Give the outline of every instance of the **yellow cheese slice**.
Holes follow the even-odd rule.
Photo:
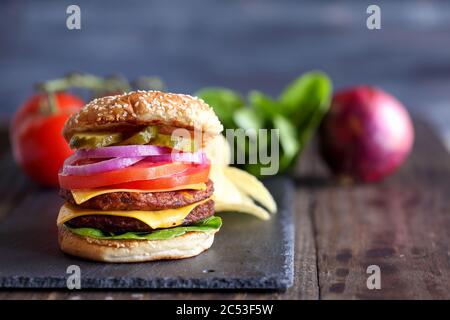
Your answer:
[[[60,225],[68,221],[77,217],[89,215],[108,215],[133,218],[141,221],[153,229],[174,227],[182,224],[184,219],[186,218],[193,209],[212,198],[209,198],[190,205],[174,209],[151,211],[107,211],[77,208],[66,203],[61,208],[57,220],[57,225]]]
[[[108,189],[104,188],[100,189],[80,189],[71,191],[74,199],[77,204],[83,203],[94,197],[104,194],[112,193],[117,192],[133,192],[137,193],[150,192],[154,193],[155,192],[165,192],[172,191],[189,189],[190,190],[206,190],[206,183],[196,183],[198,184],[182,185],[178,186],[168,189],[146,190],[132,189]]]

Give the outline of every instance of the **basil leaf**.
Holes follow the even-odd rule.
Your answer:
[[[214,88],[206,88],[197,92],[195,95],[202,99],[213,108],[220,120],[226,128],[235,128],[235,125],[233,121],[233,115],[236,111],[244,106],[244,101],[242,97],[237,93],[233,91],[228,89]]]
[[[233,116],[233,119],[237,126],[244,129],[253,129],[258,130],[264,127],[264,118],[259,115],[256,111],[248,107],[236,110]]]
[[[308,118],[311,110],[316,108],[325,99],[331,94],[331,84],[329,78],[324,73],[318,72],[309,72],[301,76],[289,84],[284,90],[279,97],[279,101],[284,107],[284,115],[293,115],[294,122],[298,124]]]
[[[284,169],[288,167],[299,151],[302,146],[297,138],[297,130],[291,122],[285,117],[281,115],[276,115],[273,120],[274,127],[279,130],[279,135],[280,143],[283,149],[283,153],[280,158],[280,169]]]
[[[274,100],[270,97],[259,91],[253,89],[248,95],[248,100],[251,106],[253,107],[263,115],[264,117],[269,119],[273,117],[282,110],[282,106],[278,102]]]
[[[329,109],[332,92],[332,86],[331,81],[325,73],[315,71],[304,74],[293,81],[284,89],[276,100],[257,90],[249,92],[247,96],[247,102],[238,94],[228,89],[212,88],[201,90],[197,94],[213,107],[223,124],[225,128],[235,129],[240,127],[245,129],[274,128],[279,129],[281,147],[280,158],[280,173],[292,167],[300,154],[317,129],[323,117]],[[238,140],[235,146],[236,155],[238,150],[248,155],[250,139],[244,141]],[[256,174],[261,166],[251,163],[244,166],[247,171]],[[270,148],[270,141],[257,141],[258,146],[265,145]]]
[[[308,142],[312,137],[323,118],[330,108],[332,92],[332,85],[330,79],[323,74],[316,74],[314,79],[310,85],[310,104],[305,106],[303,110],[297,118],[297,122],[299,129],[299,141],[303,149]]]
[[[321,74],[313,74],[315,75],[310,77],[308,89],[309,91],[309,99],[307,100],[307,104],[304,105],[302,111],[297,118],[297,122],[301,129],[305,130],[310,127],[315,127],[315,123],[311,123],[311,121],[319,111],[319,113],[325,113],[329,108],[331,97],[332,92],[332,88],[331,81],[325,75]]]
[[[188,232],[196,231],[201,232],[210,232],[219,230],[222,224],[221,218],[219,217],[213,216],[196,223],[196,224],[188,226],[182,226],[164,229],[158,229],[149,233],[135,232],[129,232],[118,235],[110,234],[94,228],[69,228],[72,232],[81,236],[107,240],[165,240],[180,236]]]
[[[285,108],[284,114],[292,123],[297,129],[298,134],[297,139],[300,146],[299,153],[302,151],[315,132],[325,114],[329,110],[332,92],[332,86],[331,81],[326,74],[319,72],[309,72],[294,80],[282,93],[279,98],[280,103],[282,103]],[[282,162],[289,162],[289,160],[282,159]],[[284,155],[288,158],[291,154]]]

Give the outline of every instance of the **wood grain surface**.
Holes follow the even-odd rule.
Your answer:
[[[379,0],[371,2],[354,0],[334,1],[300,0],[276,0],[254,1],[165,0],[137,1],[131,6],[122,1],[108,1],[107,11],[102,1],[76,0],[82,11],[82,29],[70,31],[66,29],[66,1],[0,1],[0,120],[10,117],[13,112],[31,94],[34,82],[58,77],[70,71],[90,72],[101,75],[122,74],[130,79],[145,75],[160,76],[170,91],[192,93],[206,86],[222,86],[235,89],[244,94],[250,90],[257,89],[276,97],[285,85],[303,72],[310,70],[324,70],[332,79],[335,90],[363,83],[379,86],[400,99],[409,110],[431,118],[450,140],[450,40],[450,2],[446,0],[415,0],[403,1]],[[382,12],[382,29],[369,31],[366,26],[368,4],[378,4]]]
[[[416,141],[414,150],[406,165],[395,175],[378,184],[350,186],[341,185],[331,179],[319,160],[312,146],[303,157],[295,174],[296,192],[295,205],[296,211],[295,278],[293,287],[284,292],[176,291],[74,291],[7,290],[0,291],[0,299],[221,299],[399,299],[410,298],[433,299],[450,299],[450,253],[449,249],[450,209],[448,198],[450,191],[450,157],[427,124],[416,120]],[[0,187],[3,199],[10,199],[0,209],[3,216],[28,192],[34,188],[11,163],[9,151],[4,148],[1,154],[3,174]],[[366,270],[369,265],[378,265],[381,270],[381,290],[368,290],[366,284],[368,276]]]
[[[428,128],[420,123],[416,123],[417,137],[414,151],[408,162],[397,175],[380,184],[346,188],[332,186],[317,189],[314,195],[315,206],[314,211],[316,231],[315,236],[318,250],[319,282],[321,290],[321,298],[381,298],[398,299],[403,298],[426,299],[450,298],[450,273],[449,246],[450,208],[448,203],[450,192],[450,168],[449,156]],[[367,277],[366,270],[369,265],[378,265],[381,270],[381,290],[367,290],[366,281]]]

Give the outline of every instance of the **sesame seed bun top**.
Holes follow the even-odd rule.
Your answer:
[[[202,100],[196,97],[182,94],[167,93],[158,91],[134,91],[118,95],[110,96],[94,99],[86,105],[77,113],[71,116],[66,123],[63,129],[63,135],[67,141],[77,132],[114,130],[114,128],[128,126],[156,125],[161,126],[168,126],[201,131],[206,136],[205,139],[218,135],[223,129],[222,125],[211,107]]]

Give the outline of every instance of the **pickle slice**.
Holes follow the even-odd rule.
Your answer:
[[[141,145],[148,144],[152,138],[154,138],[158,133],[157,127],[152,126],[148,126],[136,133],[130,137],[121,142],[120,145]]]
[[[180,136],[175,136],[163,134],[158,134],[155,138],[151,140],[151,145],[170,147],[170,148],[186,152],[194,152],[197,150],[197,146],[195,140],[188,138]]]
[[[96,148],[108,146],[120,142],[122,139],[122,133],[118,132],[90,132],[88,133],[78,133],[74,134],[70,140],[69,144],[72,149],[86,148],[90,149],[91,148]]]

